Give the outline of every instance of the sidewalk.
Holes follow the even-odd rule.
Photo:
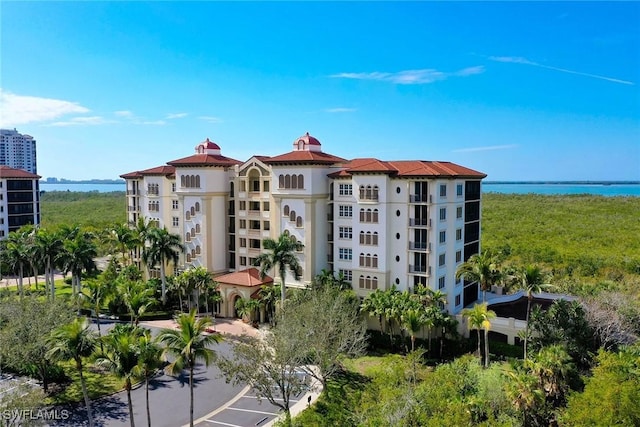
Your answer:
[[[300,399],[300,400],[290,407],[290,414],[292,419],[309,407],[312,404],[316,402],[322,392],[322,386],[320,382],[315,379],[314,378],[308,390]],[[264,427],[272,427],[278,422],[284,420],[284,414],[281,414],[273,420],[265,424]]]
[[[217,318],[215,320],[213,331],[217,332],[224,336],[238,336],[247,335],[255,338],[260,337],[260,331],[245,323],[239,319]],[[177,329],[176,322],[172,319],[170,320],[142,321],[139,324],[159,328]]]

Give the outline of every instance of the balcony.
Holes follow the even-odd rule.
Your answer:
[[[333,221],[333,213],[328,213],[327,216],[327,220],[329,221]]]
[[[333,262],[334,258],[333,255],[329,254],[327,256],[327,261],[329,262]]]
[[[327,240],[330,242],[333,241],[333,234],[328,234],[327,236]]]
[[[412,194],[414,195],[410,195],[410,203],[432,203],[432,196],[425,194]]]
[[[425,265],[409,265],[409,272],[412,273],[426,273],[427,271],[427,266]]]
[[[431,226],[431,222],[429,219],[425,218],[410,218],[409,221],[409,225],[412,226],[422,227]]]
[[[139,193],[139,191],[138,191],[134,189],[135,190],[127,190],[126,194],[129,195],[138,195]]]
[[[429,243],[420,241],[418,242],[409,242],[409,249],[412,250],[420,250],[429,251],[431,250],[431,246]]]
[[[136,212],[140,211],[140,206],[133,206],[129,205],[127,208],[127,211],[130,212]]]

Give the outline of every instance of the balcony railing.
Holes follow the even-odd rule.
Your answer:
[[[429,243],[425,242],[415,242],[411,241],[410,243],[409,241],[409,249],[412,250],[426,250],[430,251],[431,250],[431,246]]]
[[[333,255],[329,254],[327,256],[327,261],[329,262],[333,262],[334,258]]]
[[[138,195],[139,193],[139,191],[135,190],[127,190],[126,194],[129,195]]]
[[[410,195],[410,202],[413,203],[432,203],[432,196],[425,194],[412,194],[414,195]]]
[[[426,218],[410,218],[409,222],[410,224],[410,226],[425,226],[430,225],[430,223],[428,219]]]
[[[430,268],[425,265],[409,265],[409,272],[412,273],[426,273],[430,274],[431,270]]]
[[[333,241],[333,234],[328,234],[327,236],[327,240],[329,241]]]

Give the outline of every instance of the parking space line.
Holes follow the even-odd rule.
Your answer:
[[[194,425],[200,423],[204,421],[209,421],[208,419],[221,412],[237,401],[245,394],[250,390],[250,387],[247,385],[232,399],[217,409],[194,421]],[[187,424],[182,427],[189,427],[189,424]]]
[[[226,423],[218,421],[208,420],[204,420],[207,422],[222,425],[232,427],[242,427],[242,426],[234,424]]]
[[[280,414],[276,413],[263,411],[254,410],[239,408],[228,407],[227,409],[229,410],[233,410],[238,411],[255,413],[259,414],[270,415],[274,415],[276,416]]]
[[[250,395],[246,395],[242,397],[245,398],[259,399],[258,398],[257,396]],[[289,402],[295,403],[299,401],[299,399],[290,399]],[[274,400],[279,401],[284,401],[284,399],[278,398],[274,398]],[[266,401],[268,400],[265,398],[261,398],[261,400]]]

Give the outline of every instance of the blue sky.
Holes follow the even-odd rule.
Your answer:
[[[192,154],[194,145],[208,137],[220,145],[224,155],[246,161],[252,154],[275,155],[290,151],[295,138],[308,131],[322,142],[324,151],[347,158],[376,157],[385,160],[419,159],[452,161],[488,173],[488,180],[640,180],[640,3],[620,2],[470,2],[349,3],[341,2],[187,2],[0,2],[0,124],[34,136],[38,142],[38,171],[43,177],[111,178]]]

